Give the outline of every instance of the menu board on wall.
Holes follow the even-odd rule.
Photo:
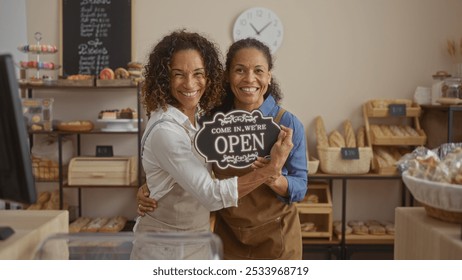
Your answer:
[[[62,71],[63,76],[78,74],[98,75],[103,68],[108,67],[115,69],[119,67],[126,67],[127,63],[131,61],[131,22],[132,18],[131,13],[131,0],[62,0]]]

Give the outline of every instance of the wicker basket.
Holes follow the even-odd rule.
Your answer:
[[[364,174],[370,171],[372,157],[373,155],[372,148],[368,147],[364,147],[358,148],[359,152],[359,159],[342,159],[341,152],[341,148],[329,147],[317,147],[320,164],[320,168],[322,172],[329,174]]]
[[[55,181],[59,179],[59,167],[58,163],[55,162],[47,159],[44,159],[32,156],[32,169],[34,177],[37,181]],[[63,167],[64,176],[68,168]]]
[[[319,165],[319,160],[313,157],[310,157],[310,160],[308,162],[308,174],[315,174],[317,172]]]
[[[462,185],[458,185],[435,182],[414,177],[409,175],[407,171],[403,173],[402,178],[407,187],[416,200],[422,204],[426,211],[427,215],[443,221],[454,223],[462,223]]]

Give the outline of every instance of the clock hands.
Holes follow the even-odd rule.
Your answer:
[[[252,23],[250,23],[250,25],[254,31],[255,31],[257,35],[261,35],[259,34],[266,29],[271,23],[272,22],[269,22],[259,30],[256,29]]]
[[[258,36],[260,33],[254,26],[251,22],[250,25],[254,31],[255,31]]]
[[[268,22],[264,27],[257,32],[258,35],[260,35],[260,33],[266,29],[272,22]]]

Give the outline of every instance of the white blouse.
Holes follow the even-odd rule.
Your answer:
[[[215,211],[227,207],[237,206],[238,197],[237,184],[237,177],[221,180],[212,178],[211,173],[211,164],[207,164],[202,156],[199,155],[194,145],[194,137],[200,128],[193,127],[187,116],[177,109],[169,105],[166,112],[160,109],[153,112],[150,119],[147,124],[145,133],[149,134],[142,139],[146,138],[142,154],[142,162],[144,170],[146,174],[147,184],[150,191],[150,197],[158,200],[170,191],[175,184],[178,185],[191,194],[205,207],[211,211]],[[157,123],[152,130],[148,129],[158,120],[164,120]]]

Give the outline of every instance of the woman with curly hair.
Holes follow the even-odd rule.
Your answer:
[[[151,52],[144,72],[145,82],[142,91],[143,104],[149,118],[142,140],[142,162],[150,195],[160,205],[155,210],[137,218],[134,228],[135,233],[142,232],[168,232],[189,231],[198,232],[210,230],[210,211],[214,211],[227,207],[236,207],[239,199],[273,176],[279,176],[283,165],[292,148],[292,130],[284,127],[271,151],[271,160],[269,164],[241,177],[236,176],[221,180],[214,179],[210,174],[211,168],[198,153],[193,144],[194,137],[200,127],[198,118],[210,112],[215,106],[219,105],[224,93],[222,85],[223,70],[218,49],[215,44],[199,34],[181,30],[175,31],[161,39]],[[149,258],[154,258],[153,251],[143,244],[137,244],[136,237],[132,254],[133,259],[146,258],[145,253],[149,252]],[[155,258],[172,259],[177,257],[175,248],[156,250]],[[182,253],[184,258],[201,258],[200,249]]]

